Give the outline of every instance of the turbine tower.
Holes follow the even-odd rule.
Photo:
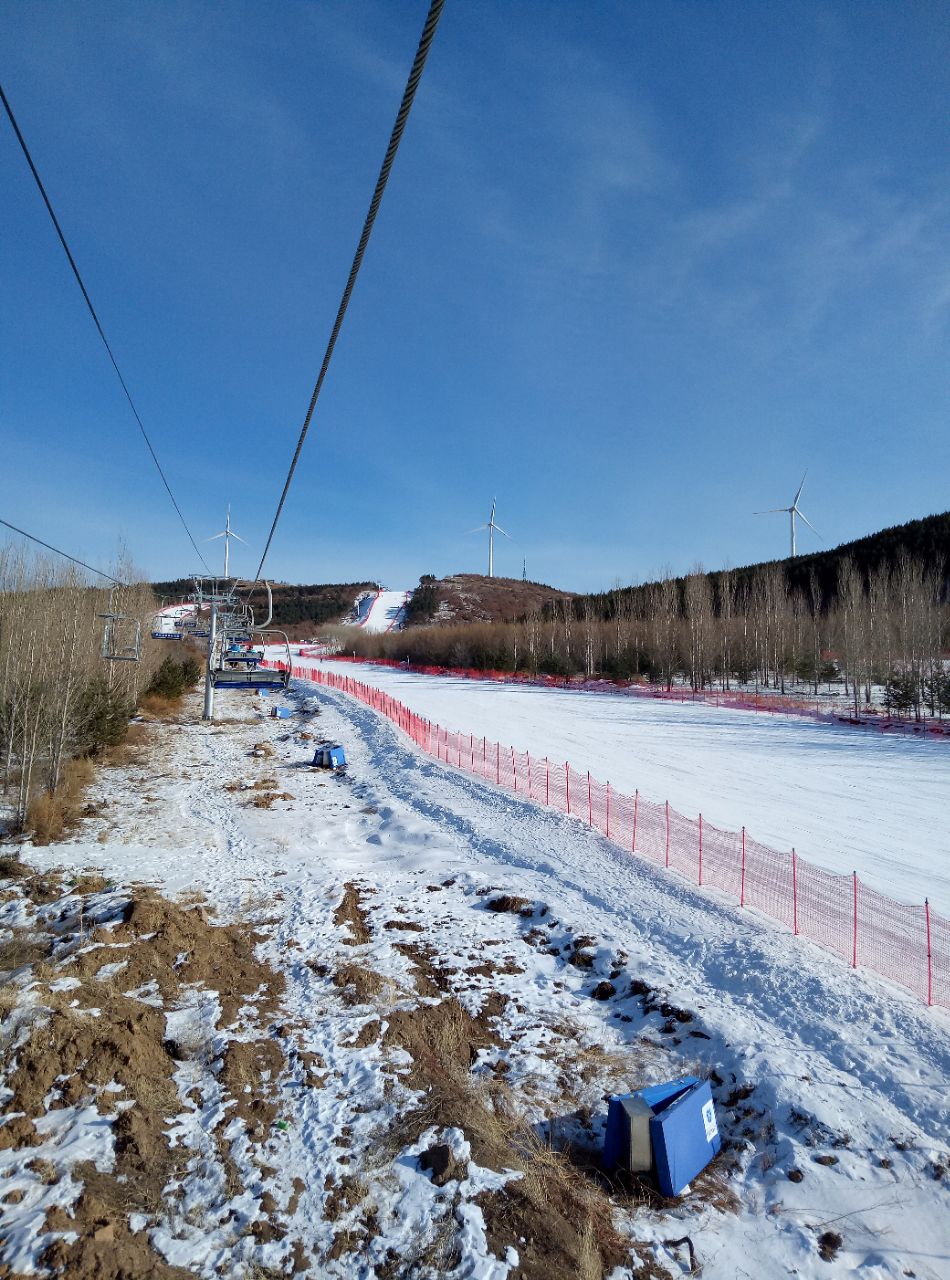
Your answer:
[[[246,541],[238,535],[231,529],[230,522],[230,506],[228,504],[225,530],[207,539],[209,542],[223,537],[225,541],[224,568],[224,578],[229,578],[229,548],[230,540],[233,538],[247,545]]]
[[[807,470],[790,507],[771,509],[754,514],[788,513],[790,517],[790,549],[791,558],[795,558],[797,554],[796,543],[796,516],[800,517],[805,524],[820,538],[821,536],[797,505],[802,492],[807,474]]]
[[[488,577],[493,577],[493,535],[496,530],[510,539],[510,535],[499,525],[495,522],[494,518],[496,506],[496,499],[493,498],[489,522],[483,525],[469,531],[469,533],[481,532],[487,530],[489,535],[489,544]]]

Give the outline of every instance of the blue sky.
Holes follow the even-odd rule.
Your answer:
[[[586,590],[653,576],[664,567],[736,565],[787,553],[786,520],[752,512],[789,503],[807,466],[802,506],[825,540],[802,530],[800,549],[827,546],[947,507],[950,472],[950,26],[945,3],[547,3],[449,0],[270,558],[268,574],[290,581],[375,580],[408,587],[424,572],[483,571],[485,547],[465,531],[485,520],[493,494],[512,541],[496,547],[496,571]],[[143,4],[7,0],[0,11],[0,75],[150,434],[197,539],[220,530],[227,502],[252,552],[239,548],[234,567],[251,573],[273,516],[428,4],[423,0]],[[3,465],[1,516],[94,563],[107,564],[123,539],[144,573],[165,578],[194,570],[194,555],[154,472],[7,123],[0,119],[0,437]]]

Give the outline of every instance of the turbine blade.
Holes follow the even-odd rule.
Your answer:
[[[487,530],[490,527],[487,525],[482,525],[468,531],[466,533],[471,534]]]
[[[222,537],[226,537],[226,531],[223,531],[204,540],[206,541],[212,541]]]
[[[494,529],[510,539],[511,535],[506,532],[500,525],[494,524]]]
[[[820,538],[823,538],[803,513],[799,509],[797,513],[800,519]]]
[[[245,539],[238,535],[232,530],[230,532],[230,536],[238,541],[242,542],[245,545],[249,545]]]
[[[776,509],[769,509],[762,511],[754,512],[754,514],[787,513],[792,510],[790,508],[780,508]]]
[[[802,492],[807,474],[807,469],[806,469],[800,485],[793,501],[792,508],[796,508],[797,504]]]

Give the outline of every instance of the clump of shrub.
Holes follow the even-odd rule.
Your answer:
[[[75,713],[76,734],[75,739],[75,751],[77,755],[93,755],[108,747],[117,745],[125,738],[133,708],[129,700],[120,689],[110,689],[108,683],[103,678],[96,678],[88,683],[79,698]]]
[[[169,656],[164,659],[152,679],[145,692],[146,697],[150,696],[164,699],[171,702],[180,699],[185,691],[193,687],[201,675],[201,665],[193,658],[187,657],[177,662],[173,657]]]

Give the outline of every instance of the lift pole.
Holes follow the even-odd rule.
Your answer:
[[[213,721],[214,709],[214,686],[212,680],[212,669],[216,639],[217,623],[217,605],[212,602],[209,634],[203,717],[204,721]]]

